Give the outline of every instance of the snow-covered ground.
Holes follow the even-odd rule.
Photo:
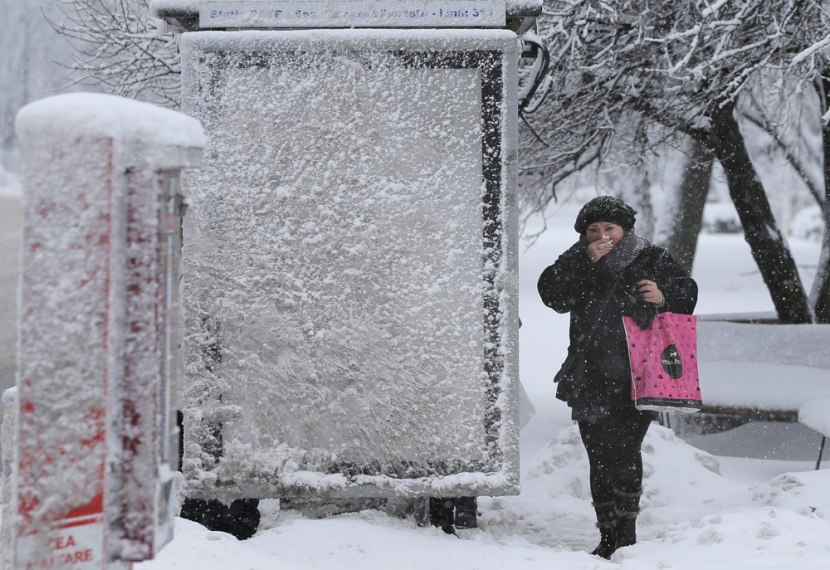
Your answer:
[[[598,541],[588,489],[586,456],[566,406],[554,398],[551,377],[566,353],[567,317],[556,315],[541,304],[535,290],[536,277],[577,237],[572,228],[577,206],[552,207],[548,232],[521,253],[521,377],[536,413],[522,432],[522,493],[516,497],[480,498],[479,529],[459,530],[459,538],[375,511],[313,519],[279,509],[277,501],[262,501],[263,521],[255,538],[241,542],[227,534],[208,531],[186,520],[176,519],[176,537],[155,560],[136,565],[137,570],[309,569],[471,569],[475,570],[565,568],[574,570],[607,568],[644,569],[830,569],[830,459],[815,471],[820,436],[795,424],[746,426],[731,433],[696,438],[695,448],[655,423],[644,443],[645,493],[638,525],[640,543],[617,552],[610,562],[587,555]],[[698,314],[772,311],[772,304],[741,235],[702,235],[694,274],[701,287]],[[815,242],[790,240],[807,286],[812,279],[819,250]],[[703,447],[740,455],[743,449],[751,458],[709,455]],[[784,383],[781,390],[798,391],[797,379]]]
[[[521,251],[521,378],[536,413],[521,433],[522,489],[520,496],[480,498],[479,529],[459,530],[459,538],[372,510],[313,520],[289,511],[280,511],[276,500],[262,501],[263,521],[255,538],[241,542],[224,533],[211,532],[188,520],[176,519],[176,537],[155,560],[135,565],[136,570],[197,569],[201,570],[339,569],[535,569],[566,568],[575,570],[608,568],[643,569],[830,569],[830,458],[815,471],[820,436],[797,424],[754,424],[721,434],[686,438],[699,447],[694,447],[655,423],[644,444],[645,493],[638,525],[640,543],[617,552],[610,562],[586,554],[598,542],[587,483],[587,459],[566,406],[554,398],[551,378],[565,354],[568,319],[542,306],[534,287],[539,273],[577,237],[572,228],[578,205],[552,206],[548,232]],[[694,275],[702,289],[697,314],[772,311],[772,304],[740,234],[701,235]],[[819,252],[816,242],[790,240],[807,286],[811,282]],[[17,268],[4,267],[9,275],[1,295],[6,307],[15,296],[8,286]],[[6,219],[14,221],[15,197],[0,200]],[[766,378],[779,381],[788,394],[798,390],[797,379]],[[15,247],[6,235],[0,249],[16,260]],[[715,457],[702,449],[717,451]]]

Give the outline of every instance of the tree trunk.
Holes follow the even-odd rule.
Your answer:
[[[634,145],[635,153],[634,159],[631,163],[629,174],[631,178],[630,184],[632,196],[625,201],[636,208],[638,213],[637,226],[637,234],[649,241],[653,241],[655,230],[655,218],[650,189],[651,183],[645,156],[649,145],[647,132],[648,124],[644,117],[638,115]]]
[[[810,300],[817,323],[830,324],[830,125],[824,124],[822,128],[824,199],[819,202],[822,212],[824,224],[824,230],[817,270],[810,295]],[[823,95],[823,107],[822,111],[826,111],[830,106],[830,78],[822,77],[819,93]]]
[[[824,232],[818,266],[810,297],[816,323],[830,324],[830,201],[826,197],[824,203],[821,205],[824,223]],[[825,185],[830,184],[830,173],[825,165]],[[828,147],[830,140],[825,143],[825,160],[828,160]],[[826,141],[830,133],[822,135]]]
[[[821,130],[821,141],[823,149],[824,189],[824,200],[819,203],[824,224],[824,235],[821,239],[821,252],[819,256],[818,267],[810,296],[810,300],[817,323],[830,324],[830,125],[825,124]],[[824,111],[830,107],[830,79],[822,78],[822,92],[824,96]]]
[[[675,190],[665,212],[671,216],[671,222],[664,230],[662,244],[683,267],[691,273],[695,256],[698,238],[702,226],[704,206],[709,189],[714,159],[713,155],[706,146],[692,138],[687,138],[685,166],[679,187]]]
[[[717,109],[712,115],[713,129],[713,152],[723,166],[730,194],[742,224],[746,240],[770,294],[781,323],[811,323],[812,319],[806,295],[794,261],[774,218],[766,195],[747,151],[734,114],[734,102]]]

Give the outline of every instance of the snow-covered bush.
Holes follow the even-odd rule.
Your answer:
[[[816,241],[821,241],[825,229],[821,209],[816,205],[800,209],[792,219],[790,231],[791,237]]]
[[[738,233],[742,231],[742,226],[737,213],[732,203],[724,202],[706,203],[703,214],[703,231],[710,233]]]

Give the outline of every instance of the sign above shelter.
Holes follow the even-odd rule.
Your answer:
[[[506,18],[505,0],[216,0],[201,3],[199,9],[199,23],[201,28],[222,28],[226,27],[245,28],[257,27],[272,28],[317,28],[350,26],[373,27],[504,27]]]
[[[176,31],[236,29],[383,28],[509,28],[520,34],[527,30],[541,12],[542,0],[150,0],[150,9],[152,14],[166,21]]]

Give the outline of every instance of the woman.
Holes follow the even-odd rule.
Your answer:
[[[692,314],[697,300],[697,285],[667,251],[636,235],[634,229],[636,212],[621,200],[610,196],[602,196],[589,201],[579,212],[574,228],[580,235],[580,239],[543,272],[538,282],[538,290],[544,303],[559,313],[570,313],[570,353],[579,350],[585,355],[586,380],[582,386],[558,385],[557,397],[568,402],[589,458],[591,492],[601,538],[593,554],[608,559],[615,550],[636,543],[636,520],[642,488],[642,442],[655,413],[638,411],[631,400],[631,378],[622,316],[633,316],[641,327],[647,328],[657,313],[663,311]]]

